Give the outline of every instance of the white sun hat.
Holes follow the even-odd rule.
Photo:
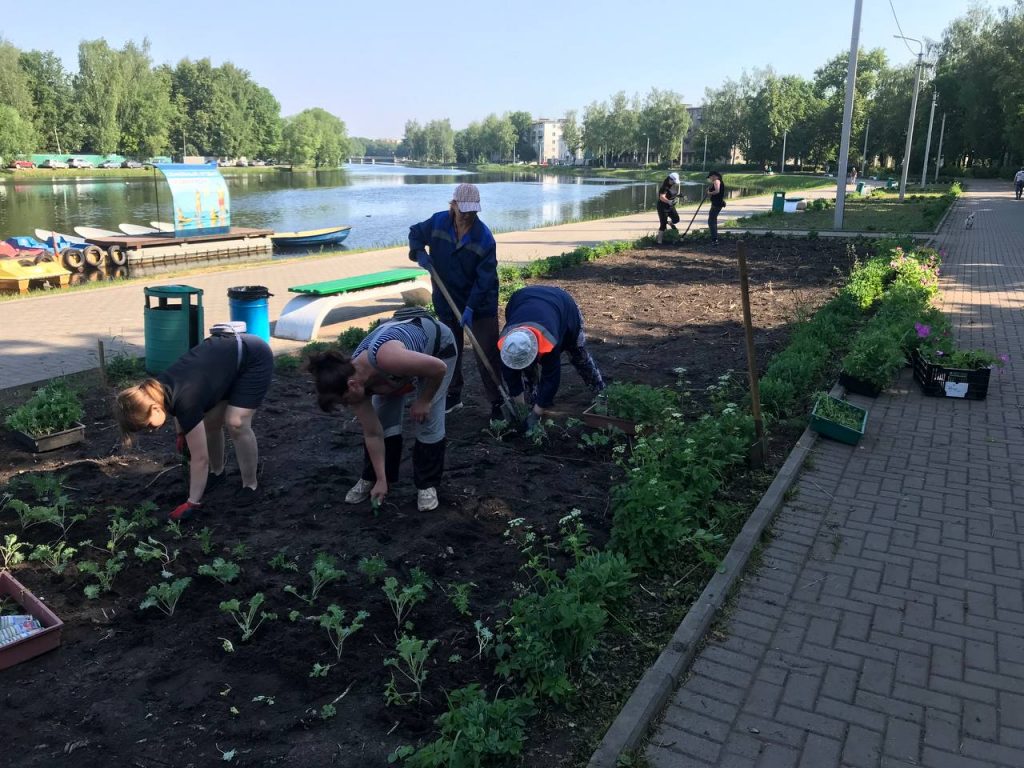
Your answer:
[[[464,183],[457,186],[454,193],[453,200],[461,213],[476,212],[481,210],[479,189],[474,184]]]
[[[539,344],[536,335],[528,330],[520,328],[509,332],[503,337],[499,355],[504,365],[513,370],[521,370],[527,368],[537,357]]]

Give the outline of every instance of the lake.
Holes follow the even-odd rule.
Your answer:
[[[578,220],[600,218],[654,209],[658,184],[596,178],[551,176],[535,173],[477,173],[469,170],[380,165],[347,165],[341,169],[315,172],[266,171],[226,176],[231,196],[232,222],[235,226],[267,228],[282,232],[348,224],[353,228],[342,249],[366,249],[406,243],[409,226],[447,208],[455,185],[467,180],[480,186],[483,221],[495,232],[516,231]],[[29,234],[37,227],[70,233],[77,224],[116,230],[120,222],[147,224],[153,220],[171,220],[167,184],[140,179],[98,179],[0,183],[0,238]],[[684,198],[700,199],[701,185],[684,185]]]

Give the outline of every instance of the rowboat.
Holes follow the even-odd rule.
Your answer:
[[[301,247],[335,245],[340,243],[346,239],[350,232],[352,226],[343,226],[293,232],[281,232],[270,235],[274,245],[278,247]]]
[[[121,237],[123,233],[95,227],[85,226],[76,226],[72,228],[81,238],[90,239],[116,237]]]
[[[174,225],[170,223],[166,222],[158,221],[151,221],[149,225],[161,232],[167,232],[174,233]]]
[[[122,223],[117,226],[124,234],[131,236],[144,236],[148,235],[159,234],[160,230],[150,226],[146,226],[127,223]]]
[[[34,230],[36,238],[43,242],[50,243],[55,236],[61,248],[71,245],[86,245],[84,238],[53,231],[38,228]]]

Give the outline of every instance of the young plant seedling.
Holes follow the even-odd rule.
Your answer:
[[[62,575],[73,557],[78,551],[74,548],[69,546],[62,540],[53,545],[38,545],[29,556],[30,560],[42,562],[54,575]]]
[[[475,658],[482,658],[485,653],[493,643],[494,639],[494,634],[481,620],[477,619],[474,623],[474,627],[476,632],[476,638],[478,645],[478,652]]]
[[[387,568],[387,562],[379,555],[373,555],[373,556],[361,558],[358,563],[357,568],[371,583],[376,583],[383,575]]]
[[[213,550],[212,529],[208,527],[205,527],[194,535],[199,544],[201,552],[205,555],[210,555]]]
[[[21,552],[21,550],[30,546],[27,542],[19,542],[16,534],[8,534],[4,536],[4,541],[0,548],[0,559],[3,563],[3,568],[9,568],[24,561],[25,557]]]
[[[268,562],[269,567],[274,570],[280,572],[293,572],[297,573],[299,569],[297,562],[293,559],[289,558],[285,550],[281,550],[274,555]]]
[[[491,419],[488,426],[481,431],[496,442],[500,442],[507,436],[515,432],[507,420],[503,419]]]
[[[337,713],[336,707],[332,704],[326,704],[321,707],[320,714],[320,719],[325,720],[333,718]]]
[[[147,597],[140,603],[140,609],[147,609],[155,606],[168,616],[173,616],[177,604],[182,594],[191,582],[191,577],[185,577],[169,582],[165,581],[149,587],[146,593]]]
[[[184,537],[184,533],[181,522],[179,521],[168,520],[166,524],[166,530],[173,536],[175,540],[180,540]]]
[[[87,598],[96,599],[102,593],[111,591],[113,581],[117,574],[123,570],[126,553],[122,551],[107,559],[102,568],[95,561],[86,561],[79,564],[78,568],[80,572],[93,575],[99,583],[88,585],[83,590]]]
[[[121,543],[126,539],[130,537],[135,539],[135,531],[139,526],[138,522],[125,516],[125,510],[114,506],[111,510],[113,514],[108,528],[109,534],[109,538],[105,548],[113,554],[117,552]]]
[[[346,612],[336,605],[332,604],[327,608],[326,612],[319,617],[320,626],[326,630],[330,640],[336,651],[338,660],[340,661],[345,640],[363,627],[365,620],[369,617],[369,613],[365,611],[359,611],[355,616],[350,624],[346,626],[344,622]]]
[[[385,700],[388,705],[396,704],[403,705],[422,700],[422,687],[428,675],[426,664],[432,650],[437,643],[436,639],[425,641],[403,633],[396,644],[397,656],[386,659],[383,665],[393,668],[391,679],[385,690]],[[414,690],[403,692],[398,690],[398,682],[395,676],[396,671],[412,686]]]
[[[332,664],[322,664],[318,662],[313,665],[311,672],[309,673],[309,677],[314,678],[322,678],[326,677],[329,671],[334,665]]]
[[[382,590],[387,598],[397,623],[398,628],[402,627],[412,608],[426,599],[427,587],[422,583],[413,583],[407,586],[401,587],[396,577],[386,577]]]
[[[208,576],[215,579],[223,585],[226,585],[236,580],[240,572],[239,566],[233,562],[227,561],[220,557],[216,557],[211,564],[203,564],[198,567],[198,571],[199,575]]]
[[[338,581],[346,575],[344,571],[335,568],[336,559],[321,551],[315,557],[313,566],[309,573],[311,580],[311,590],[308,595],[300,594],[295,587],[288,585],[284,587],[284,591],[292,594],[312,606],[323,588],[333,582]]]
[[[221,602],[219,606],[221,611],[230,615],[242,631],[242,642],[248,641],[255,633],[264,621],[272,621],[278,619],[276,614],[260,610],[265,600],[263,593],[256,593],[249,599],[247,609],[243,612],[240,603],[237,599]]]
[[[165,578],[170,578],[173,574],[169,571],[170,566],[176,559],[180,551],[176,549],[171,552],[165,544],[150,536],[147,541],[138,543],[134,549],[135,555],[144,562],[157,561],[161,563],[161,575]]]
[[[446,593],[452,604],[459,613],[465,616],[471,615],[469,607],[469,598],[471,590],[476,587],[476,584],[471,582],[464,582],[450,585]]]

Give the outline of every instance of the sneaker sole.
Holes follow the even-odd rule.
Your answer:
[[[449,407],[446,407],[445,412],[447,414],[451,413],[460,409],[463,408],[463,402],[458,403],[453,405]]]

